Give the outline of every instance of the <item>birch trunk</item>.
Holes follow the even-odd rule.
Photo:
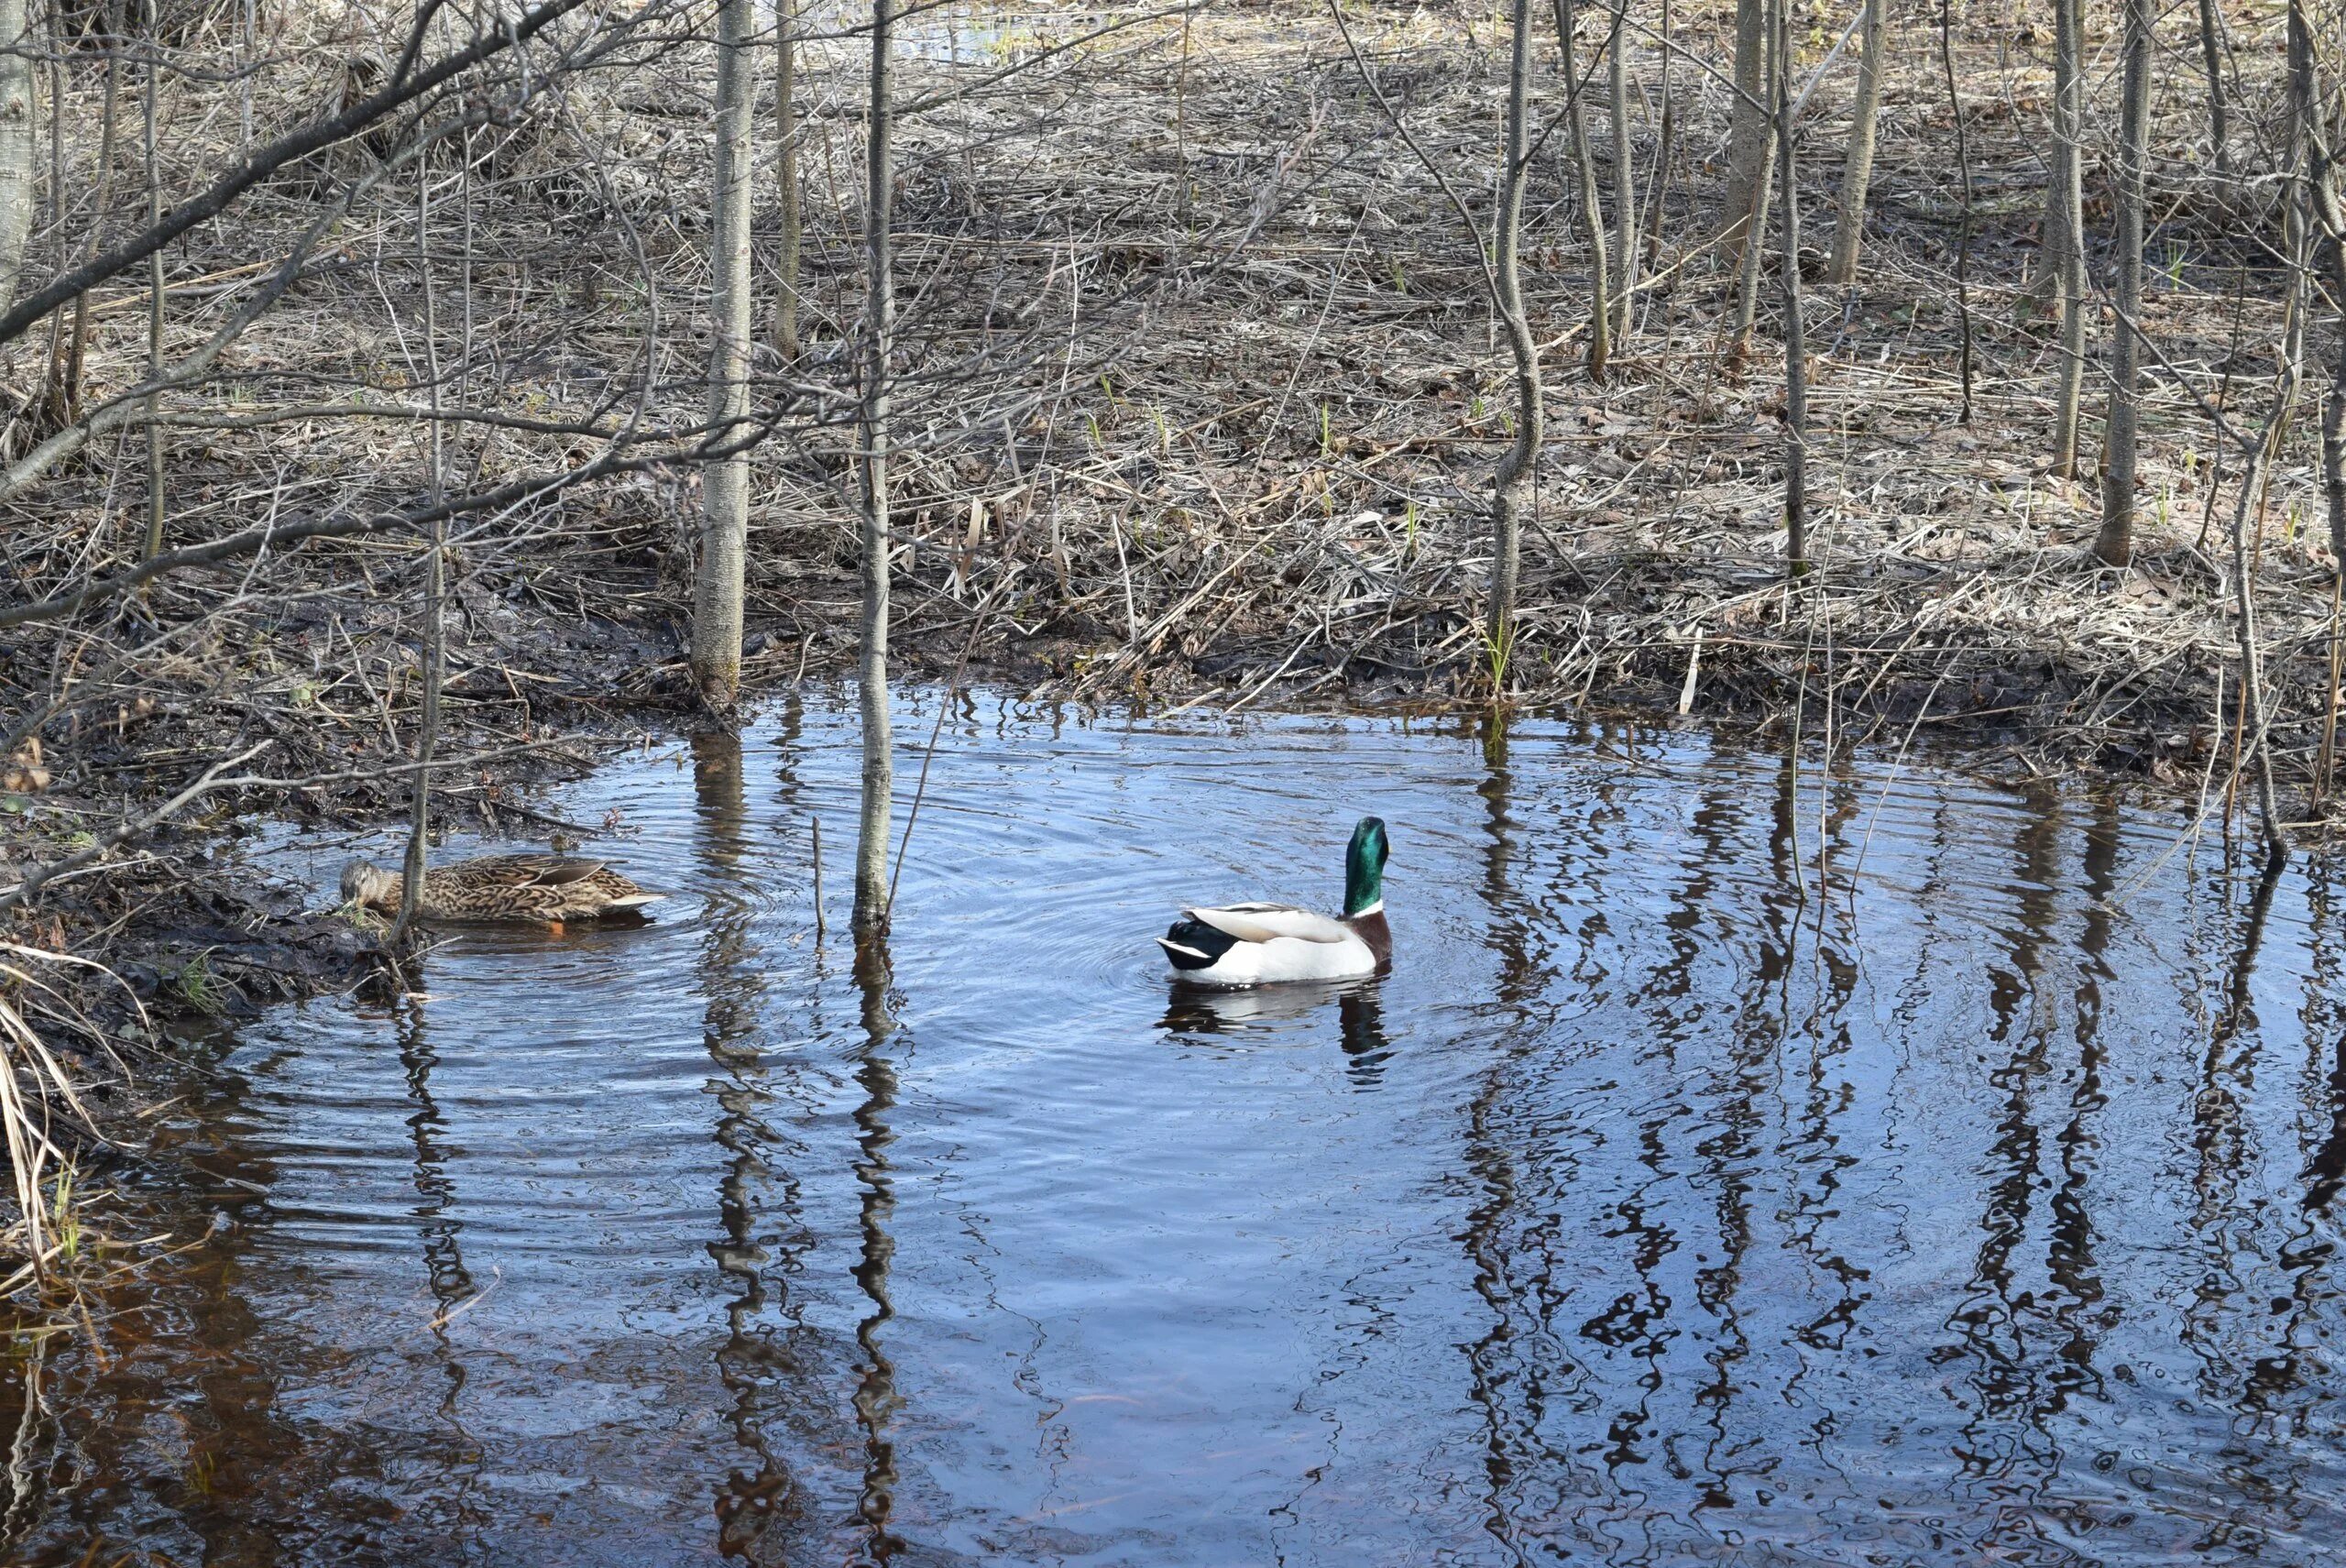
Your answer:
[[[891,818],[893,768],[887,667],[891,547],[888,497],[889,372],[894,314],[892,236],[893,194],[893,80],[892,35],[896,0],[873,0],[865,220],[867,260],[861,410],[863,511],[861,521],[862,620],[859,671],[862,768],[853,928],[861,945],[884,936],[888,918],[886,861]]]
[[[1628,336],[1639,261],[1637,172],[1629,129],[1627,9],[1629,0],[1618,0],[1624,10],[1615,18],[1608,45],[1608,92],[1614,160],[1614,257],[1611,283],[1614,304],[1612,336],[1617,348]]]
[[[159,12],[155,0],[148,0],[146,14],[148,55],[143,113],[143,152],[148,225],[159,225],[163,210],[158,154],[158,124],[161,42]],[[165,431],[160,420],[160,391],[150,392],[144,404],[147,422],[147,517],[140,560],[150,560],[162,551],[165,517]],[[162,345],[165,304],[163,251],[159,247],[148,258],[148,305],[147,368],[149,384],[159,384],[163,374]]]
[[[1566,120],[1570,154],[1574,163],[1578,194],[1591,248],[1592,300],[1587,367],[1592,379],[1601,382],[1606,378],[1611,343],[1611,313],[1606,236],[1586,131],[1585,82],[1576,62],[1574,0],[1554,0],[1554,20],[1558,31],[1563,86],[1567,95]],[[1510,142],[1509,159],[1518,156]],[[1511,81],[1511,95],[1518,84]]]
[[[777,181],[781,223],[775,256],[779,276],[773,346],[786,364],[795,362],[800,355],[799,316],[802,233],[799,171],[799,128],[796,101],[796,44],[795,0],[775,0],[777,23],[776,119],[779,145]]]
[[[1544,402],[1539,357],[1521,297],[1519,250],[1523,197],[1529,164],[1529,110],[1532,25],[1529,0],[1512,0],[1513,36],[1500,198],[1494,222],[1493,245],[1496,301],[1516,364],[1518,400],[1516,439],[1495,472],[1495,542],[1490,620],[1495,698],[1503,693],[1506,666],[1511,657],[1518,586],[1521,523],[1544,435]],[[1559,25],[1569,23],[1568,10],[1559,4]]]
[[[1761,269],[1762,246],[1739,240],[1735,253],[1738,256],[1737,294],[1727,358],[1730,366],[1740,367],[1749,357],[1756,322]],[[1747,218],[1744,238],[1757,240],[1764,231],[1774,182],[1775,118],[1771,111],[1763,124],[1760,146],[1769,158],[1751,191],[1752,208]],[[1761,92],[1772,92],[1771,85],[1763,82]]]
[[[2036,265],[2016,303],[2023,316],[2058,302],[2065,285],[2062,268],[2067,247],[2074,240],[2082,255],[2084,232],[2081,220],[2065,203],[2058,162],[2065,114],[2073,133],[2069,140],[2081,150],[2087,123],[2084,116],[2082,9],[2075,0],[2051,0],[2055,24],[2055,88],[2049,129],[2055,140],[2055,164],[2045,190],[2041,217]],[[2061,85],[2065,78],[2071,82],[2072,92],[2065,96]],[[2061,38],[2069,38],[2066,52],[2067,70],[2064,70],[2065,50]]]
[[[2053,258],[2053,272],[2058,292],[2060,361],[2052,471],[2056,477],[2071,479],[2077,476],[2081,395],[2086,356],[2087,281],[2083,245],[2081,135],[2083,92],[2080,0],[2055,0],[2056,36],[2055,99],[2054,199],[2062,219]]]
[[[410,835],[403,863],[400,900],[391,936],[394,946],[403,940],[415,915],[427,868],[432,773],[441,719],[441,694],[444,677],[444,521],[435,517],[428,532],[424,596],[422,713],[416,737],[417,769],[412,783]],[[436,284],[430,244],[430,181],[428,171],[417,181],[416,242],[422,309],[422,334],[431,421],[427,424],[428,496],[436,508],[444,499],[444,444],[441,413],[443,390],[437,340]],[[470,137],[465,143],[469,170]]]
[[[30,27],[27,0],[0,0],[0,310],[15,300],[34,211],[37,148],[35,64],[38,48]]]
[[[708,404],[712,441],[737,449],[747,436],[749,354],[752,340],[750,231],[750,135],[753,93],[749,43],[754,27],[753,0],[723,0],[718,16],[711,284],[712,345]],[[703,465],[704,516],[696,576],[690,665],[699,701],[711,712],[729,711],[738,696],[742,631],[749,472],[747,452],[736,449],[709,458]]]
[[[2213,164],[2220,172],[2230,172],[2229,140],[2229,113],[2223,89],[2221,30],[2215,0],[2198,0],[2200,41],[2207,81]]]
[[[101,121],[97,189],[91,206],[93,216],[82,259],[95,258],[102,247],[104,236],[103,214],[110,212],[118,133],[124,42],[114,11],[107,12],[109,47]],[[79,421],[90,326],[89,298],[86,291],[74,297],[71,326],[58,358],[51,363],[49,381],[55,396],[48,400],[50,416],[47,423],[60,430]]]
[[[2293,117],[2304,149],[2304,201],[2322,281],[2333,301],[2346,301],[2346,216],[2337,185],[2335,151],[2323,116],[2312,27],[2303,0],[2290,0],[2287,20]],[[2321,419],[2323,485],[2334,572],[2346,578],[2346,316],[2335,326],[2334,366]]]
[[[2132,558],[2137,462],[2139,348],[2137,334],[2143,298],[2143,219],[2153,0],[2124,0],[2123,87],[2119,176],[2115,194],[2117,274],[2115,302],[2118,314],[2110,356],[2111,379],[2102,478],[2103,516],[2094,552],[2106,565],[2125,566]]]
[[[1952,0],[1941,0],[1940,28],[1940,51],[1954,129],[1961,202],[1956,270],[1959,335],[1959,371],[1962,394],[1958,422],[1968,425],[1972,422],[1974,400],[1974,344],[1968,289],[1968,276],[1973,201],[1972,182],[1968,159],[1967,124],[1952,58]]]
[[[1866,0],[1860,39],[1858,88],[1852,126],[1847,147],[1835,240],[1825,277],[1836,287],[1853,287],[1857,281],[1875,149],[1886,41],[1886,0]],[[2055,0],[2056,6],[2068,0]]]
[[[1728,175],[1714,243],[1723,248],[1730,260],[1740,260],[1744,237],[1764,211],[1765,196],[1760,186],[1770,177],[1773,118],[1767,95],[1769,43],[1767,0],[1737,0],[1733,82],[1737,94],[1731,105],[1727,153]]]
[[[1799,259],[1800,226],[1794,169],[1790,72],[1782,67],[1791,59],[1789,0],[1776,0],[1777,27],[1774,113],[1777,166],[1775,181],[1781,203],[1781,263],[1785,351],[1785,510],[1788,573],[1796,578],[1809,572],[1805,521],[1805,466],[1807,431],[1806,352]]]

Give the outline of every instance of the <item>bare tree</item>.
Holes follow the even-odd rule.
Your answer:
[[[1760,189],[1770,167],[1773,116],[1768,105],[1768,61],[1770,53],[1767,0],[1737,0],[1732,103],[1727,159],[1729,170],[1713,243],[1726,247],[1731,258],[1741,258],[1743,239],[1764,214],[1765,195]]]
[[[1636,167],[1629,128],[1629,95],[1627,14],[1630,0],[1617,0],[1622,9],[1615,15],[1608,42],[1608,105],[1613,138],[1614,236],[1616,247],[1611,276],[1615,311],[1611,334],[1617,345],[1628,336],[1639,268],[1639,201]]]
[[[2081,2],[2074,6],[2070,0],[2051,0],[2055,23],[2055,90],[2049,108],[2047,129],[2055,144],[2054,162],[2045,189],[2040,220],[2037,261],[2020,301],[2027,310],[2039,310],[2057,303],[2063,285],[2061,263],[2072,236],[2083,250],[2083,227],[2073,220],[2065,203],[2058,162],[2064,113],[2068,113],[2076,132],[2074,140],[2082,148],[2086,126],[2084,78],[2078,73],[2085,60]],[[2065,25],[2073,42],[2070,70],[2065,72],[2060,40]],[[2060,87],[2065,76],[2074,83],[2074,93],[2066,99]]]
[[[1960,203],[1956,276],[1959,335],[1959,378],[1962,395],[1958,422],[1968,425],[1972,420],[1974,397],[1974,347],[1968,282],[1973,194],[1966,117],[1953,62],[1952,39],[1952,0],[1941,0],[1940,32],[1941,58],[1954,129],[1959,181]]]
[[[2346,309],[2346,213],[2341,213],[2330,115],[2320,83],[2313,28],[2303,0],[2290,0],[2286,16],[2290,111],[2300,149],[2301,198],[2321,284],[2334,302]],[[2341,681],[2346,670],[2346,315],[2334,327],[2332,372],[2321,415],[2321,482],[2333,567],[2322,734],[2312,784],[2312,797],[2318,804],[2330,790],[2335,767]]]
[[[147,518],[140,559],[152,559],[162,551],[165,516],[165,428],[159,418],[163,371],[162,347],[165,305],[163,252],[159,247],[148,257],[148,378],[154,389],[146,399]],[[163,208],[157,142],[161,49],[161,34],[156,0],[146,0],[147,60],[143,110],[143,145],[148,224],[160,225]]]
[[[861,366],[862,511],[861,532],[862,607],[859,706],[861,731],[861,788],[852,929],[862,946],[884,937],[888,921],[887,856],[892,809],[893,765],[888,681],[891,550],[888,479],[891,359],[894,321],[892,226],[893,178],[893,138],[894,113],[892,46],[896,0],[873,0],[868,126],[865,229],[866,293]]]
[[[1522,522],[1544,436],[1544,395],[1540,356],[1522,298],[1520,258],[1523,200],[1529,159],[1529,113],[1532,49],[1530,0],[1512,0],[1512,41],[1498,195],[1487,242],[1453,181],[1410,130],[1363,56],[1338,0],[1328,0],[1329,14],[1341,34],[1359,76],[1399,137],[1442,191],[1474,247],[1492,308],[1505,333],[1514,360],[1518,405],[1513,441],[1495,469],[1493,510],[1494,551],[1486,623],[1495,696],[1501,689],[1511,653],[1518,588]]]
[[[2229,113],[2225,96],[2222,64],[2223,44],[2216,0],[2198,0],[2199,36],[2207,81],[2212,159],[2219,173],[2230,173]]]
[[[1876,140],[1887,34],[1886,22],[1887,0],[1866,0],[1861,26],[1858,86],[1849,137],[1847,145],[1835,239],[1825,280],[1836,286],[1849,287],[1857,282]]]
[[[1606,236],[1586,128],[1584,81],[1576,64],[1576,18],[1573,0],[1554,0],[1554,15],[1566,100],[1565,114],[1570,153],[1574,164],[1579,203],[1589,237],[1592,286],[1589,345],[1586,361],[1591,378],[1601,382],[1606,378],[1610,356],[1612,314]]]
[[[420,59],[427,33],[440,7],[426,7],[411,23],[398,69],[380,89],[345,103],[334,113],[323,114],[258,148],[197,193],[170,208],[164,220],[105,250],[93,244],[87,259],[60,272],[0,312],[0,344],[12,342],[51,312],[229,211],[240,198],[289,167],[366,132],[501,53],[522,49],[590,0],[542,0],[541,4],[484,32],[471,44],[423,65]]]
[[[2138,438],[2138,395],[2150,62],[2154,17],[2152,0],[2124,0],[2122,102],[2119,171],[2114,196],[2117,262],[2116,323],[2111,349],[2110,393],[2102,479],[2102,518],[2094,553],[2108,566],[2125,566],[2132,558]]]
[[[775,248],[778,280],[773,345],[785,363],[795,363],[801,352],[799,322],[802,228],[799,174],[799,123],[796,98],[797,54],[795,0],[774,0],[776,16],[776,123],[778,148],[776,181],[779,207],[779,233]]]
[[[2346,203],[2339,189],[2337,161],[2317,74],[2311,28],[2304,14],[2303,0],[2292,0],[2289,16],[2292,37],[2294,94],[2307,155],[2304,169],[2308,204],[2315,230],[2315,248],[2330,298],[2346,311]],[[2332,377],[2323,411],[2323,481],[2334,573],[2346,584],[2346,314],[2341,314],[2334,329]]]
[[[2057,478],[2073,479],[2077,473],[2081,397],[2086,352],[2087,283],[2083,243],[2081,134],[2082,130],[2083,83],[2080,0],[2054,0],[2055,20],[2055,123],[2053,209],[2061,215],[2057,232],[2047,223],[2048,239],[2055,249],[2051,269],[2058,294],[2060,360],[2051,471]]]
[[[718,13],[711,280],[712,342],[708,400],[709,422],[720,449],[703,464],[704,517],[696,570],[691,656],[691,674],[700,702],[710,711],[729,710],[738,696],[742,631],[749,473],[746,444],[751,327],[750,137],[754,90],[750,51],[754,0],[724,0]]]
[[[2267,707],[2255,592],[2255,554],[2250,546],[2250,533],[2260,509],[2261,476],[2274,458],[2296,397],[2295,365],[2284,364],[2283,382],[2271,414],[2254,436],[2240,442],[2246,460],[2235,503],[2231,533],[2234,620],[2240,672],[2240,737],[2253,756],[2236,751],[2236,767],[2256,763],[2263,831],[2269,867],[2285,861],[2290,846],[2278,799],[2269,733],[2272,716]],[[2133,0],[2147,6],[2149,0]]]
[[[1494,504],[1495,542],[1489,629],[1495,688],[1500,685],[1512,655],[1518,587],[1521,529],[1544,436],[1544,397],[1538,352],[1522,301],[1519,256],[1523,198],[1529,160],[1529,106],[1532,56],[1530,0],[1512,0],[1513,32],[1499,199],[1493,229],[1493,295],[1516,362],[1518,401],[1514,441],[1496,471]],[[1568,39],[1569,11],[1559,0],[1559,23]],[[1603,317],[1601,291],[1595,315]],[[1577,84],[1568,80],[1567,92],[1575,92]]]
[[[27,0],[0,0],[0,308],[14,299],[23,263],[35,206],[38,141],[35,110],[35,60],[38,46],[33,33]]]
[[[1668,46],[1672,22],[1672,0],[1661,0],[1657,36],[1665,42],[1660,51],[1658,93],[1661,102],[1660,123],[1648,198],[1648,215],[1643,226],[1645,236],[1644,267],[1650,269],[1660,266],[1661,240],[1675,146],[1677,108],[1672,72],[1674,50]]]
[[[1805,465],[1807,433],[1807,367],[1799,258],[1800,226],[1794,165],[1793,125],[1789,71],[1784,67],[1791,58],[1789,0],[1774,0],[1775,21],[1774,119],[1778,165],[1776,178],[1781,204],[1781,272],[1785,353],[1785,475],[1784,509],[1788,572],[1796,577],[1809,571],[1805,505]]]
[[[427,871],[432,771],[439,736],[445,662],[444,591],[444,519],[435,516],[427,526],[422,672],[422,710],[417,728],[409,840],[405,851],[400,904],[390,937],[394,944],[402,939],[414,917]],[[416,213],[417,256],[422,318],[421,331],[429,408],[437,416],[443,397],[435,279],[430,236],[432,182],[428,169],[419,173]],[[433,508],[445,501],[444,427],[436,416],[426,426],[428,494]]]
[[[1760,144],[1767,159],[1750,190],[1752,204],[1748,227],[1733,252],[1738,258],[1737,285],[1726,357],[1730,366],[1740,367],[1749,358],[1757,318],[1764,244],[1742,242],[1746,238],[1758,241],[1765,228],[1773,187],[1776,157],[1775,115],[1770,109],[1762,123]],[[1761,84],[1761,94],[1772,94],[1774,78],[1772,72]]]
[[[45,422],[53,427],[70,426],[79,419],[91,322],[86,287],[72,295],[71,325],[55,347],[46,370],[42,402]],[[110,38],[104,68],[105,89],[101,114],[97,183],[92,204],[93,213],[104,214],[111,206],[119,126],[124,49],[119,19],[121,0],[112,0],[103,15]],[[93,222],[86,243],[85,260],[95,258],[104,236],[102,224]]]

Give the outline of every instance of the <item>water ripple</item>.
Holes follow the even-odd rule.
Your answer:
[[[827,692],[752,729],[627,758],[565,795],[562,815],[621,825],[592,847],[671,895],[646,924],[461,932],[424,964],[425,999],[286,1009],[248,1028],[157,1127],[191,1173],[150,1195],[170,1223],[235,1223],[147,1291],[144,1337],[114,1359],[52,1365],[40,1406],[0,1416],[74,1456],[10,1527],[20,1561],[65,1564],[104,1538],[184,1561],[1452,1563],[2318,1562],[2346,1523],[2335,1204],[2346,1168],[2346,962],[2326,870],[2258,887],[2112,796],[1757,751],[1694,731],[1305,718],[1113,724],[965,693],[947,718],[901,880],[890,974],[859,976],[845,927],[857,753],[850,704]],[[1392,824],[1396,972],[1382,981],[1204,997],[1168,989],[1149,940],[1181,903],[1266,895],[1332,906],[1352,819],[1372,810]],[[919,771],[938,694],[910,693],[898,718],[901,795]],[[323,893],[347,848],[286,834],[268,852]],[[829,940],[817,942],[812,843],[821,819]]]

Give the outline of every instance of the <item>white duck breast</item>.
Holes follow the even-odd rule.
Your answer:
[[[1249,903],[1220,908],[1185,908],[1183,923],[1193,922],[1233,940],[1204,968],[1181,968],[1178,978],[1189,983],[1246,985],[1289,981],[1353,979],[1373,975],[1378,967],[1378,956],[1360,935],[1343,922],[1300,908],[1265,903]],[[1172,935],[1159,940],[1170,954],[1205,956],[1204,948]]]

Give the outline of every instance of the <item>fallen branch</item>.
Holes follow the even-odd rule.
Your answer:
[[[0,913],[34,899],[46,883],[57,877],[96,861],[115,846],[172,817],[193,801],[221,784],[219,775],[225,770],[244,763],[276,743],[265,740],[235,756],[216,762],[189,785],[144,815],[127,818],[96,838],[91,845],[64,859],[33,869],[14,887],[0,894]]]

